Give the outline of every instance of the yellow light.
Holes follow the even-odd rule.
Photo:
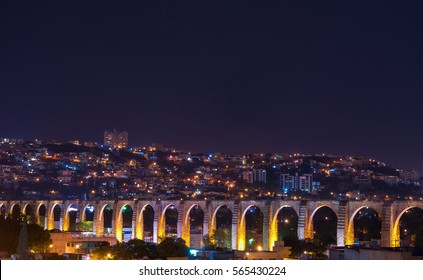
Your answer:
[[[262,246],[258,246],[257,249],[258,251],[262,251],[263,250]]]

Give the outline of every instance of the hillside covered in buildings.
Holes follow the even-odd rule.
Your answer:
[[[4,138],[0,140],[0,198],[4,200],[13,199],[176,199],[202,199],[206,197],[220,199],[258,199],[272,197],[282,199],[307,199],[312,198],[350,200],[422,199],[422,178],[417,170],[403,170],[378,160],[348,155],[308,154],[280,154],[258,153],[231,155],[214,152],[200,153],[193,153],[157,144],[146,147],[133,147],[105,145],[90,142],[82,143],[75,141],[63,143],[59,142],[28,141]]]

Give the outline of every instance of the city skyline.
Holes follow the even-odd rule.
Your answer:
[[[387,161],[382,158],[378,158],[360,154],[356,154],[338,153],[339,154],[332,153],[320,152],[318,151],[307,153],[300,151],[248,151],[235,153],[233,152],[225,152],[217,150],[193,150],[188,148],[184,149],[170,144],[164,146],[175,149],[187,151],[194,154],[222,153],[227,155],[258,154],[260,153],[265,154],[271,154],[292,155],[296,154],[301,155],[325,155],[329,156],[338,157],[348,156],[367,159],[372,159],[379,162],[383,162],[390,166],[397,168],[399,170],[417,170],[423,173],[423,171],[416,167],[406,167],[398,165]],[[51,139],[45,139],[35,138],[27,139],[8,137],[0,137],[0,143],[2,143],[6,140],[11,141],[11,140],[20,141],[39,141],[49,143],[53,143],[53,142],[65,144],[66,143],[77,145],[88,146],[96,145],[100,146],[103,145],[108,146],[105,142],[104,134],[100,140],[86,139],[81,140],[76,138],[66,139],[59,139],[55,138]],[[134,148],[147,147],[157,145],[163,145],[163,143],[145,143],[141,145],[132,145],[128,144],[125,147],[117,145],[108,145],[117,149],[129,149]],[[121,131],[127,133],[126,137],[127,137],[126,141],[128,141],[128,133],[125,129]],[[116,129],[115,129],[111,130],[116,132]],[[109,132],[107,129],[105,132]]]
[[[101,142],[103,130],[114,127],[130,131],[130,146],[160,143],[194,151],[221,151],[227,153],[255,152],[285,152],[348,154],[377,158],[402,168],[423,170],[423,128],[420,115],[423,86],[421,69],[423,40],[421,34],[422,19],[419,14],[423,4],[329,3],[293,3],[271,2],[265,5],[249,2],[228,1],[224,3],[176,1],[166,1],[117,5],[103,0],[100,5],[95,3],[73,4],[1,3],[0,28],[4,41],[0,49],[1,138],[81,139]]]

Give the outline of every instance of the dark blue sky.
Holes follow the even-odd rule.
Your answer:
[[[423,64],[423,30],[422,3],[359,1],[168,1],[150,0],[125,3],[117,1],[0,1],[0,137],[74,139],[102,141],[102,132],[107,128],[128,129],[131,146],[144,145],[155,142],[195,151],[252,152],[290,152],[351,154],[377,158],[402,168],[416,168],[423,171],[423,126],[422,122]]]

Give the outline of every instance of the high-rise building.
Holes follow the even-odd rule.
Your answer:
[[[287,193],[291,191],[295,190],[295,176],[291,176],[290,174],[281,174],[280,177],[280,186],[283,193]]]
[[[262,183],[266,184],[266,170],[262,169],[253,169],[253,180],[258,182],[262,182]]]
[[[312,175],[310,174],[304,174],[300,176],[298,176],[298,189],[305,192],[311,192],[312,188],[311,189],[312,183]]]
[[[261,182],[265,184],[266,184],[266,170],[262,169],[255,169],[251,170],[242,172],[242,179],[247,182],[251,184],[254,182]]]
[[[298,175],[296,172],[295,176],[288,174],[281,174],[280,177],[280,186],[283,193],[287,193],[291,191],[296,191],[298,190],[306,192],[311,192],[312,190],[312,176],[313,175],[309,174]]]
[[[115,129],[111,131],[105,131],[104,134],[104,144],[105,146],[109,146],[117,148],[127,148],[128,146],[128,132],[126,131],[119,131]]]
[[[242,179],[248,183],[252,184],[253,182],[253,172],[251,171],[246,171],[242,172]]]

